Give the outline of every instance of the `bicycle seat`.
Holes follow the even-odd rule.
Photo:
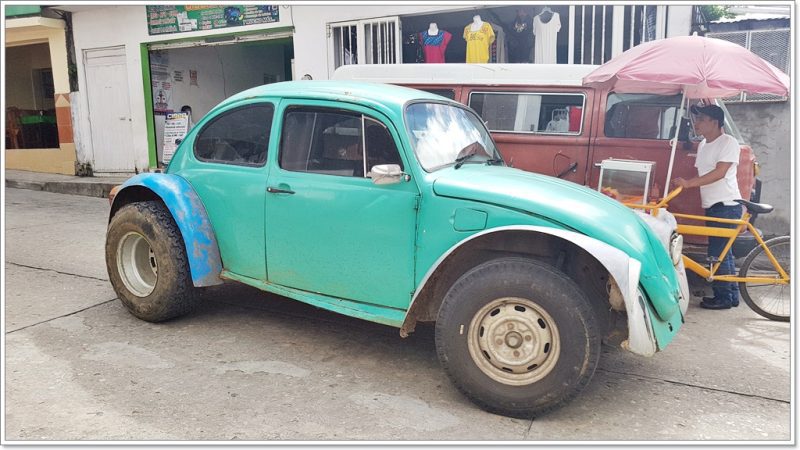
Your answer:
[[[768,204],[751,202],[743,199],[736,200],[736,202],[742,205],[752,214],[765,214],[773,211],[774,207]]]

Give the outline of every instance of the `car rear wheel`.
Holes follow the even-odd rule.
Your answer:
[[[471,270],[457,280],[446,295],[439,312],[436,327],[436,346],[441,363],[458,389],[483,409],[507,416],[530,419],[556,408],[574,398],[590,381],[599,359],[601,339],[592,306],[578,286],[561,271],[540,262],[522,258],[508,257],[488,261]]]
[[[197,305],[198,297],[191,279],[184,243],[177,225],[166,207],[160,202],[148,201],[129,204],[121,208],[113,217],[108,228],[106,244],[106,262],[108,272],[113,288],[126,308],[138,318],[151,322],[165,321],[188,313]]]

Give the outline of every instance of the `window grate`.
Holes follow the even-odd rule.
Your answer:
[[[330,24],[330,40],[332,47],[333,58],[332,62],[333,70],[344,65],[357,64],[392,64],[400,62],[398,57],[400,46],[398,39],[400,23],[398,17],[383,17],[385,18],[344,23],[336,23]]]

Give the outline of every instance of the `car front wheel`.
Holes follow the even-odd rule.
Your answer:
[[[488,261],[474,268],[457,280],[446,295],[438,315],[436,327],[436,346],[440,361],[451,379],[463,394],[485,410],[508,416],[529,419],[547,412],[571,400],[587,385],[593,374],[599,358],[601,340],[593,310],[585,295],[571,279],[554,267],[526,258],[508,257]]]
[[[178,227],[168,210],[162,203],[154,201],[130,203],[120,209],[113,217],[108,227],[106,245],[106,261],[108,273],[113,287],[123,304],[135,316],[148,322],[160,322],[186,314],[196,306],[197,294],[192,282],[184,244]]]

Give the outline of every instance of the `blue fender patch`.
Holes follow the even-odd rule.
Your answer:
[[[199,287],[217,285],[223,282],[219,276],[222,270],[222,264],[218,244],[211,224],[204,206],[199,197],[188,182],[183,178],[174,174],[154,173],[142,173],[127,180],[122,186],[116,197],[118,199],[126,188],[133,186],[141,186],[147,188],[160,197],[170,211],[182,234],[194,286]]]

